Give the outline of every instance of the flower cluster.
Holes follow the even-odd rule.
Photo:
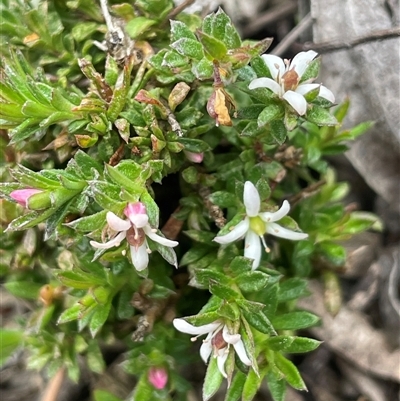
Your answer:
[[[111,240],[105,243],[101,243],[94,241],[89,242],[94,248],[101,249],[109,249],[119,245],[125,238],[130,246],[130,250],[132,262],[136,270],[140,271],[144,270],[148,266],[150,249],[149,248],[146,237],[166,247],[174,247],[178,245],[178,241],[173,241],[156,234],[157,230],[152,229],[148,221],[148,217],[144,204],[140,202],[129,203],[124,210],[124,214],[128,218],[125,220],[111,212],[107,212],[106,219],[110,228],[117,233]]]
[[[315,79],[311,79],[301,82],[302,77],[310,63],[318,54],[314,51],[310,50],[306,52],[301,52],[296,55],[291,62],[270,54],[261,56],[269,70],[272,78],[264,77],[254,79],[249,85],[249,89],[266,88],[270,90],[278,96],[283,99],[301,116],[305,114],[307,110],[307,101],[305,97],[307,94],[319,88],[318,96],[324,98],[334,104],[335,98],[332,92],[324,86],[316,83],[310,83]]]

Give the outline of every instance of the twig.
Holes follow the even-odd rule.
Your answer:
[[[295,42],[297,38],[305,32],[312,24],[312,18],[310,13],[309,13],[292,29],[272,52],[275,55],[280,56]]]
[[[337,41],[316,43],[308,42],[303,45],[303,49],[306,50],[312,49],[320,53],[324,53],[336,51],[346,49],[352,48],[362,44],[379,40],[389,39],[395,37],[400,37],[400,27],[395,28],[375,31],[366,35],[344,42]]]
[[[290,1],[272,8],[255,20],[252,20],[243,30],[243,37],[249,37],[256,33],[269,24],[274,23],[294,13],[297,9],[297,3],[293,1]]]
[[[45,393],[41,401],[57,401],[57,400],[61,386],[64,380],[65,372],[65,368],[63,367],[59,369],[55,375],[50,381],[47,386]]]
[[[177,15],[186,8],[195,2],[195,0],[186,0],[172,10],[168,15],[167,20],[174,18]]]
[[[323,179],[315,183],[310,185],[297,194],[293,196],[288,199],[289,203],[293,206],[299,202],[301,200],[309,197],[313,195],[319,191],[320,187],[321,187],[326,184],[326,180]]]
[[[100,0],[100,3],[102,11],[107,27],[110,32],[115,30],[114,23],[113,25],[113,20],[109,12],[108,8],[108,4],[107,0]]]

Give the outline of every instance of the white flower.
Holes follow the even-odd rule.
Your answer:
[[[274,55],[261,55],[273,78],[255,78],[249,85],[249,89],[264,88],[269,89],[281,98],[288,102],[299,115],[305,115],[307,108],[307,102],[304,96],[311,91],[319,87],[319,96],[324,98],[333,103],[335,98],[332,92],[324,86],[317,84],[312,84],[313,78],[306,83],[299,84],[302,76],[306,70],[309,64],[318,54],[314,51],[310,50],[306,52],[301,52],[295,56],[291,62],[282,59]]]
[[[136,270],[141,271],[148,266],[150,250],[147,243],[146,236],[152,240],[166,247],[174,247],[178,245],[178,242],[170,240],[156,234],[156,230],[152,229],[148,222],[148,217],[145,206],[141,202],[129,203],[123,212],[128,218],[128,220],[121,219],[112,212],[107,212],[106,219],[110,228],[114,231],[119,232],[116,236],[106,243],[101,243],[94,241],[89,242],[94,248],[103,249],[108,249],[120,245],[121,241],[126,238],[130,246],[130,250],[132,262]]]
[[[285,238],[291,240],[301,240],[307,238],[309,234],[296,232],[283,227],[279,225],[275,222],[287,215],[290,210],[289,202],[285,200],[279,210],[275,212],[260,212],[260,208],[261,202],[259,194],[255,186],[249,181],[245,182],[243,199],[246,210],[246,215],[245,219],[235,226],[232,231],[225,235],[215,237],[213,240],[220,244],[229,244],[245,236],[244,256],[253,259],[253,270],[259,266],[261,258],[261,242],[266,252],[270,252],[265,242],[264,235],[267,233],[281,238]]]
[[[201,335],[207,334],[207,336],[200,348],[200,356],[206,364],[210,356],[213,352],[213,356],[217,358],[217,365],[222,375],[226,378],[225,363],[228,357],[230,345],[233,345],[235,351],[242,362],[247,366],[251,366],[252,364],[246,353],[246,351],[240,334],[230,334],[228,327],[223,322],[218,320],[212,323],[200,326],[194,326],[184,320],[184,319],[179,318],[174,320],[173,323],[176,329],[184,333],[195,335],[191,340],[194,341]]]

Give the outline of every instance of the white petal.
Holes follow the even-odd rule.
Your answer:
[[[206,364],[212,352],[212,350],[211,335],[210,338],[203,341],[203,342],[200,348],[200,356]]]
[[[177,241],[173,241],[165,238],[159,235],[152,231],[150,225],[147,225],[142,228],[147,236],[154,241],[164,246],[170,247],[174,247],[178,245],[179,244]]]
[[[288,102],[299,115],[303,115],[306,113],[307,107],[307,103],[304,97],[300,94],[293,91],[287,91],[282,97]]]
[[[259,214],[259,215],[263,221],[267,223],[271,222],[275,222],[281,219],[288,214],[290,210],[290,206],[289,201],[285,200],[280,208],[280,209],[275,212],[264,212]]]
[[[233,345],[235,350],[240,359],[245,365],[249,366],[252,364],[250,360],[247,355],[244,345],[242,340],[241,340],[234,344]]]
[[[224,341],[229,344],[234,344],[238,342],[241,338],[240,334],[230,334],[227,326],[225,325],[223,328],[223,333],[222,333]]]
[[[122,219],[113,213],[111,212],[107,212],[106,219],[108,224],[112,230],[117,231],[124,231],[128,230],[131,226],[131,224],[129,221],[125,220]]]
[[[147,245],[146,240],[142,245],[137,248],[133,246],[130,246],[130,248],[132,263],[137,271],[141,271],[145,269],[148,265],[149,259],[149,255],[147,251]]]
[[[267,233],[268,233],[277,237],[283,238],[291,240],[302,240],[307,238],[309,234],[296,232],[283,227],[275,223],[270,223],[268,224],[267,225]]]
[[[148,224],[148,215],[146,214],[138,214],[134,215],[130,215],[129,218],[132,223],[133,224],[138,228],[142,228]]]
[[[105,243],[101,243],[94,241],[90,241],[90,245],[98,249],[108,249],[117,246],[119,246],[121,242],[126,236],[126,231],[123,231],[117,234],[114,238],[109,241]]]
[[[246,218],[235,226],[228,234],[216,237],[212,240],[220,244],[228,244],[233,242],[239,239],[240,238],[248,231],[249,227],[249,219],[247,216]]]
[[[199,326],[195,326],[189,323],[185,320],[181,318],[177,318],[173,320],[173,324],[176,329],[184,333],[190,334],[193,335],[200,335],[208,333],[213,332],[220,326],[221,326],[221,322],[220,321],[216,321],[205,325]]]
[[[220,372],[223,376],[225,378],[227,378],[227,375],[225,369],[225,363],[228,357],[229,352],[227,352],[226,348],[219,350],[217,358],[217,365]]]
[[[253,270],[257,268],[258,267],[260,263],[262,250],[259,236],[251,230],[249,230],[246,235],[245,239],[244,256],[247,258],[253,259],[253,263],[252,268]]]
[[[267,55],[263,55],[261,56],[263,60],[269,69],[272,77],[275,80],[277,80],[279,74],[280,78],[285,72],[285,65],[283,61],[280,57],[273,55],[269,54]]]
[[[300,77],[303,75],[309,64],[317,55],[316,51],[310,50],[306,52],[301,52],[296,55],[292,60],[290,66],[291,70],[294,66],[294,69]]]
[[[320,88],[319,96],[324,98],[333,103],[335,102],[335,97],[333,93],[327,88],[325,86],[321,85]]]
[[[296,88],[295,92],[300,94],[303,95],[304,95],[317,88],[321,86],[320,84],[301,84]]]
[[[254,185],[254,184],[249,181],[246,181],[244,187],[243,201],[246,208],[246,212],[247,216],[252,217],[253,217],[257,216],[260,210],[260,204],[261,202],[260,197],[258,191]]]
[[[249,85],[249,89],[251,90],[259,88],[265,88],[269,89],[273,92],[279,96],[281,95],[281,86],[275,81],[269,78],[257,78],[252,81],[251,81]]]

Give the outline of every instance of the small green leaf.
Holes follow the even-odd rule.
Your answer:
[[[137,38],[147,31],[150,27],[157,23],[157,21],[141,16],[136,16],[136,17],[132,19],[127,23],[125,25],[125,29],[128,34],[132,39],[136,39]]]
[[[298,370],[294,364],[279,353],[275,353],[275,363],[277,367],[282,373],[284,375],[285,379],[290,385],[296,389],[301,390],[308,390]]]
[[[287,135],[287,130],[284,123],[280,120],[274,120],[270,122],[270,131],[272,136],[279,145],[281,145],[286,141]]]
[[[173,43],[177,41],[182,38],[185,38],[193,40],[197,40],[195,35],[189,28],[186,24],[180,21],[172,20],[170,21],[171,27],[171,43]]]
[[[261,127],[280,117],[283,113],[282,112],[282,107],[277,104],[271,104],[266,107],[263,110],[259,115],[257,119],[258,127]]]
[[[305,311],[294,311],[296,312],[291,312],[280,315],[275,317],[271,319],[271,321],[276,330],[297,330],[310,327],[315,325],[319,322],[320,318],[312,313]]]
[[[108,302],[104,305],[98,304],[95,309],[91,319],[89,325],[90,332],[93,338],[94,338],[106,321],[110,312],[111,306],[111,302]]]
[[[278,301],[281,302],[285,302],[297,299],[307,294],[307,282],[305,279],[297,278],[290,278],[280,283]]]
[[[57,324],[62,324],[70,321],[77,320],[79,316],[82,309],[82,305],[78,304],[76,304],[71,307],[65,310],[64,311],[59,317],[57,321]]]
[[[201,60],[204,56],[203,48],[201,44],[197,41],[192,39],[182,38],[169,45],[174,49],[178,52],[178,53],[189,57],[197,60]]]
[[[39,291],[43,284],[25,281],[11,281],[4,284],[4,287],[13,295],[20,298],[36,300],[39,296]]]
[[[267,284],[269,279],[268,275],[260,271],[254,271],[250,272],[243,273],[237,276],[236,281],[240,289],[245,292],[257,292],[264,288]]]
[[[286,391],[286,382],[283,378],[278,376],[271,369],[267,374],[266,376],[268,387],[270,391],[274,401],[285,401]]]
[[[290,353],[303,353],[315,350],[322,342],[316,340],[304,337],[289,336],[281,335],[283,336],[270,337],[267,341],[269,348],[275,351],[280,351]]]
[[[305,71],[301,77],[299,84],[300,82],[300,84],[308,81],[311,80],[311,82],[318,76],[320,68],[321,60],[320,56],[312,61],[310,61]]]
[[[230,387],[227,389],[224,401],[239,401],[240,398],[242,394],[244,385],[246,381],[246,377],[247,377],[243,372],[239,371],[238,370],[232,380]]]
[[[218,191],[209,195],[208,199],[214,204],[223,208],[237,206],[235,205],[239,202],[235,195],[226,191]]]
[[[244,385],[242,397],[241,401],[249,401],[253,400],[253,399],[257,393],[265,374],[265,372],[261,372],[257,375],[254,371],[255,370],[250,370],[248,374]]]
[[[212,59],[218,60],[222,60],[226,55],[228,50],[225,44],[221,41],[212,36],[198,30],[198,36],[200,41],[203,46],[206,53],[209,54]]]
[[[238,276],[242,274],[250,273],[252,270],[252,260],[241,256],[238,256],[234,258],[230,264],[230,268],[235,275]]]
[[[227,301],[233,301],[239,299],[237,298],[241,298],[241,294],[237,292],[228,286],[226,285],[221,284],[213,280],[209,280],[209,289],[212,294],[215,295],[220,298]]]
[[[123,401],[123,400],[115,396],[111,393],[107,391],[103,390],[95,390],[94,393],[94,400],[97,401]]]
[[[9,356],[11,356],[14,351],[19,347],[23,340],[23,333],[19,331],[0,328],[0,367],[4,364]]]
[[[305,117],[308,121],[313,123],[319,126],[334,126],[338,124],[337,120],[336,119],[327,109],[314,105],[312,105],[308,110],[306,115]]]
[[[253,313],[243,308],[242,307],[243,314],[249,324],[262,333],[270,335],[274,335],[273,336],[277,334],[275,330],[274,326],[268,318],[263,311],[258,311],[257,313]]]
[[[223,377],[218,368],[217,363],[217,358],[211,357],[209,363],[204,381],[202,395],[203,393],[203,401],[207,401],[217,392],[221,385],[223,380]]]

